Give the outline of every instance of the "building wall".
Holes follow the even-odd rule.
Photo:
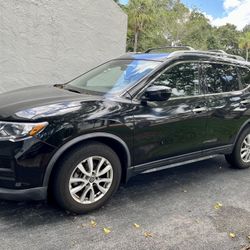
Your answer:
[[[62,83],[67,81],[75,77],[89,69],[105,61],[121,55],[125,52],[127,27],[127,17],[120,8],[113,0],[16,0],[0,0],[0,92],[11,90],[28,86],[43,84]]]

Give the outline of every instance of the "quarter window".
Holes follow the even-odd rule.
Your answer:
[[[239,80],[236,68],[235,67],[230,65],[216,64],[207,64],[203,67],[205,67],[205,71],[204,80],[207,87],[209,93],[219,93],[226,92],[235,91],[239,90]]]
[[[198,95],[200,94],[199,75],[199,64],[197,63],[184,63],[175,66],[166,71],[159,77],[154,81],[153,85],[161,85],[169,87],[172,89],[172,97],[191,96]]]

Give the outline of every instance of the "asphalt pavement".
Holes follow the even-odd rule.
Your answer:
[[[90,214],[81,216],[71,215],[62,211],[55,206],[42,202],[12,202],[0,201],[0,249],[54,249],[89,249],[93,250],[100,249],[123,249],[134,250],[138,249],[189,250],[201,250],[205,249],[226,250],[234,249],[239,250],[250,244],[248,237],[250,233],[250,169],[244,170],[235,170],[230,168],[222,156],[210,160],[153,173],[140,175],[131,179],[125,187],[121,187],[117,193],[106,206]]]

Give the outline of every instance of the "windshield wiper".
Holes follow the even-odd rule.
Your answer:
[[[59,88],[63,89],[64,88],[64,84],[54,84],[53,86],[57,88]]]
[[[76,93],[81,94],[81,92],[77,90],[69,88],[64,88],[64,89],[69,91],[72,92]]]
[[[71,92],[78,93],[80,94],[81,92],[78,90],[71,88],[65,86],[65,84],[54,84],[53,86],[58,88],[67,90]]]

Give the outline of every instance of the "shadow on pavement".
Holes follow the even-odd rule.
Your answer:
[[[147,174],[139,175],[130,180],[125,187],[121,187],[117,193],[106,206],[98,211],[93,212],[90,216],[105,212],[110,213],[110,209],[123,209],[126,203],[131,202],[139,203],[140,201],[147,200],[151,197],[157,194],[157,199],[161,199],[161,195],[164,194],[174,192],[178,189],[183,189],[188,186],[203,182],[205,178],[213,179],[213,175],[222,174],[233,170],[229,169],[224,159],[225,158],[218,157],[213,159],[169,169]],[[35,227],[41,225],[47,225],[65,221],[71,221],[74,216],[64,212],[54,205],[48,204],[45,202],[18,202],[0,201],[0,220],[4,224],[8,224],[8,227]],[[1,222],[0,224],[0,230],[1,228]]]

